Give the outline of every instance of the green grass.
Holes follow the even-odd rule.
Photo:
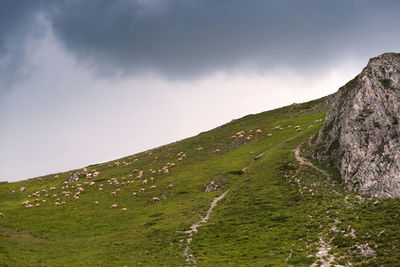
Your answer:
[[[190,138],[148,151],[109,162],[88,166],[89,171],[95,169],[101,172],[94,187],[86,186],[78,201],[72,201],[71,197],[61,197],[67,205],[59,207],[54,206],[54,199],[40,195],[39,200],[48,199],[41,207],[26,209],[22,204],[30,193],[53,186],[57,187],[56,193],[60,196],[62,184],[72,171],[61,173],[58,181],[53,178],[55,174],[14,183],[0,184],[0,211],[6,215],[0,219],[0,266],[182,266],[186,264],[183,255],[187,236],[180,231],[189,230],[191,225],[204,215],[215,197],[230,189],[226,197],[217,204],[207,224],[201,226],[193,238],[191,249],[197,260],[197,266],[234,265],[269,266],[307,266],[316,261],[316,254],[320,237],[331,242],[337,263],[356,263],[393,265],[398,262],[400,233],[397,229],[400,211],[397,199],[375,201],[365,198],[361,201],[355,194],[347,191],[340,183],[340,177],[335,169],[329,169],[335,179],[329,181],[317,171],[307,166],[301,166],[295,161],[292,150],[318,132],[324,122],[313,122],[325,116],[327,110],[319,107],[324,99],[294,105],[242,118]],[[107,179],[128,177],[134,169],[144,169],[144,178],[150,178],[149,169],[159,170],[168,162],[173,162],[178,166],[171,168],[169,174],[155,175],[155,190],[133,178],[134,184],[119,187],[121,191],[114,197],[109,196],[117,187],[108,185]],[[234,133],[243,130],[249,135],[249,130],[262,129],[262,134],[252,133],[254,137],[250,142],[229,139]],[[361,256],[355,245],[367,243],[376,251],[376,258]],[[221,190],[205,193],[206,185],[217,179],[222,186]],[[340,220],[337,227],[345,232],[329,231],[336,219]],[[182,162],[178,162],[176,154],[182,151],[187,155]],[[357,238],[348,238],[349,228],[354,228]],[[133,163],[128,166],[114,166],[115,161]],[[288,126],[300,125],[303,131],[297,132]],[[268,150],[264,156],[254,162],[254,156]],[[159,197],[161,202],[153,204],[152,197]],[[279,125],[285,129],[279,132],[272,129]],[[100,183],[104,184],[103,192],[97,191]],[[110,209],[111,204],[118,204],[118,209]],[[28,188],[23,193],[18,190],[21,186]],[[142,187],[147,188],[143,194],[137,191]],[[122,207],[128,208],[126,214],[121,211]],[[166,188],[172,183],[176,186],[171,189]],[[138,196],[132,198],[132,192],[136,192]],[[240,171],[251,163],[245,172]],[[196,150],[200,146],[204,148],[200,151]],[[72,184],[82,183],[85,179]]]

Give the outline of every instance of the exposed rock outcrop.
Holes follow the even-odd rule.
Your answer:
[[[399,123],[400,117],[400,54],[387,53],[371,59],[362,72],[340,89],[337,93],[323,127],[316,138],[310,141],[313,157],[339,169],[343,180],[349,189],[375,197],[400,197],[400,127]]]
[[[80,178],[80,174],[77,172],[72,172],[70,176],[67,181],[69,183],[78,181]]]

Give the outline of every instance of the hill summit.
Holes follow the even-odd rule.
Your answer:
[[[331,108],[324,124],[316,138],[310,140],[314,158],[320,161],[327,162],[333,167],[338,168],[347,187],[360,193],[382,198],[400,196],[400,127],[399,123],[400,115],[400,54],[392,53],[386,53],[369,60],[368,64],[359,75],[338,90],[333,101]]]

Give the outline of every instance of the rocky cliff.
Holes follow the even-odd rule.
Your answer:
[[[343,180],[349,189],[375,197],[400,197],[400,66],[400,54],[387,53],[371,59],[362,72],[340,89],[336,94],[330,110],[323,127],[315,138],[310,141],[313,157],[339,169]]]

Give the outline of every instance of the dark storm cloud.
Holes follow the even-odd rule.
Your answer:
[[[305,1],[291,0],[285,1],[239,0],[114,0],[79,1],[45,1],[41,7],[52,26],[55,36],[65,48],[81,62],[103,76],[140,74],[147,71],[156,72],[171,78],[191,78],[211,73],[218,70],[227,70],[246,67],[262,70],[278,66],[288,66],[303,70],[317,69],[334,63],[348,56],[366,55],[371,56],[397,47],[400,32],[398,11],[400,6],[399,1],[325,1],[311,0]],[[20,14],[33,13],[27,5],[21,6]]]
[[[22,1],[5,0],[0,2],[0,92],[5,91],[10,88],[14,81],[20,79],[22,75],[25,56],[25,47],[30,37],[38,36],[40,29],[35,28],[38,13],[40,6],[40,2],[36,1],[20,0]]]

